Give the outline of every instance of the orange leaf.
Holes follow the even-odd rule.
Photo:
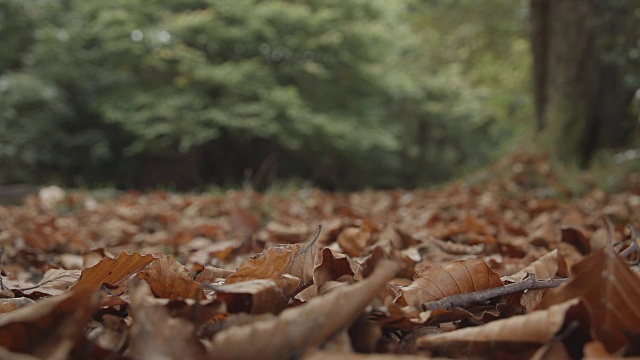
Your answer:
[[[196,293],[199,299],[204,299],[204,295],[198,283],[192,277],[188,270],[171,256],[167,256],[159,259],[151,264],[143,271],[138,275],[149,284],[152,292],[157,297],[171,299],[171,300],[180,299],[195,298]]]
[[[228,284],[257,279],[279,279],[282,275],[287,274],[300,278],[302,281],[300,285],[305,285],[312,280],[315,255],[316,255],[316,246],[315,241],[304,243],[280,245],[275,245],[268,249],[243,262],[235,273],[227,277],[225,283]]]
[[[156,259],[153,255],[142,255],[136,252],[129,254],[122,252],[115,259],[107,258],[103,259],[97,264],[89,268],[83,270],[78,280],[72,288],[73,290],[84,289],[98,290],[104,282],[111,285],[116,285],[142,270],[145,267]]]

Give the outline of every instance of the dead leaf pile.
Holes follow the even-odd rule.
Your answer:
[[[391,190],[340,194],[300,188],[283,194],[233,190],[219,195],[127,192],[107,199],[96,199],[91,193],[58,191],[55,203],[44,193],[26,198],[22,206],[0,208],[0,358],[262,359],[313,358],[449,358],[568,359],[640,356],[640,250],[635,229],[640,225],[640,188],[609,195],[595,188],[578,197],[567,192],[542,158],[519,155],[489,175],[479,174],[462,182],[431,190]]]

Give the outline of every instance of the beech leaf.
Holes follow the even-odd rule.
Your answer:
[[[212,286],[216,293],[216,298],[225,302],[230,313],[246,312],[252,314],[269,313],[278,313],[286,307],[295,290],[299,285],[300,279],[286,275],[281,278],[276,280],[270,279],[259,279],[246,281],[232,284],[217,286]]]
[[[503,285],[499,275],[491,270],[488,265],[481,260],[477,259],[466,259],[453,262],[445,266],[436,264],[432,264],[418,272],[415,276],[411,285],[399,287],[400,295],[397,300],[400,304],[407,305],[418,306],[431,301],[436,301],[448,296],[487,289]]]
[[[310,346],[320,345],[355,321],[369,303],[378,293],[383,285],[397,273],[400,267],[396,262],[385,261],[380,263],[370,277],[355,284],[342,286],[323,296],[314,298],[300,306],[285,310],[277,317],[242,326],[238,326],[228,329],[216,334],[211,345],[211,354],[217,359],[246,359],[269,358],[278,359],[289,358]]]
[[[416,340],[416,345],[419,349],[435,351],[441,356],[475,356],[481,354],[491,359],[491,352],[508,351],[521,354],[525,351],[532,351],[550,341],[556,333],[560,331],[568,320],[574,320],[588,323],[588,316],[585,309],[579,300],[575,299],[555,305],[546,310],[535,311],[528,314],[494,321],[481,326],[466,328],[434,335],[428,335],[420,337]]]
[[[614,252],[612,248],[606,247],[587,256],[572,268],[572,278],[563,286],[549,291],[538,308],[544,308],[574,298],[580,298],[584,300],[588,307],[594,323],[595,340],[602,342],[609,352],[614,352],[629,342],[631,332],[638,332],[640,328],[640,308],[637,304],[640,297],[640,279],[629,267],[622,257]]]
[[[205,298],[199,283],[194,280],[188,270],[171,256],[167,256],[156,260],[149,265],[145,270],[141,271],[138,275],[149,284],[152,292],[156,297],[165,298],[173,300],[178,299],[185,299],[197,297],[201,299]]]
[[[257,279],[278,279],[285,274],[289,274],[302,280],[301,286],[305,285],[312,280],[315,256],[316,254],[316,242],[319,232],[312,241],[305,243],[293,244],[275,245],[251,258],[247,259],[238,269],[234,274],[229,275],[224,283],[228,284]]]
[[[81,338],[85,325],[94,311],[99,305],[100,297],[99,293],[84,290],[70,291],[58,296],[54,296],[3,315],[0,318],[0,346],[10,351],[31,354],[42,358],[55,359],[66,359],[71,350]]]
[[[139,272],[150,263],[157,259],[151,255],[142,255],[137,252],[130,254],[122,252],[115,259],[105,258],[95,265],[89,268],[83,270],[78,280],[72,288],[73,290],[84,289],[98,290],[104,282],[111,285],[116,285],[127,279],[131,276]]]

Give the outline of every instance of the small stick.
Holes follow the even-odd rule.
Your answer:
[[[422,305],[423,310],[449,309],[466,305],[470,303],[485,301],[495,297],[532,289],[542,289],[556,287],[566,282],[569,278],[558,279],[536,280],[534,274],[529,274],[529,277],[520,282],[483,290],[472,292],[453,295],[445,297],[439,300],[428,302]]]
[[[619,254],[625,259],[631,255],[635,252],[640,252],[640,248],[637,241],[638,239],[638,235],[635,229],[632,225],[628,225],[629,230],[630,228],[631,238],[631,244],[623,251]]]
[[[0,249],[0,276],[1,274],[3,265],[3,253],[4,253],[2,249]],[[4,285],[3,285],[1,276],[0,277],[0,290],[4,290]]]

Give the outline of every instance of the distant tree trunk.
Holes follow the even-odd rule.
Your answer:
[[[623,81],[625,74],[623,66],[605,61],[598,42],[605,36],[613,36],[617,34],[614,21],[609,22],[607,28],[593,28],[594,21],[601,11],[599,0],[530,0],[531,20],[531,37],[534,65],[535,100],[538,130],[547,140],[554,155],[563,161],[575,161],[584,168],[588,165],[595,151],[600,148],[621,146],[629,139],[633,125],[627,110],[633,97],[633,90],[625,88]]]

